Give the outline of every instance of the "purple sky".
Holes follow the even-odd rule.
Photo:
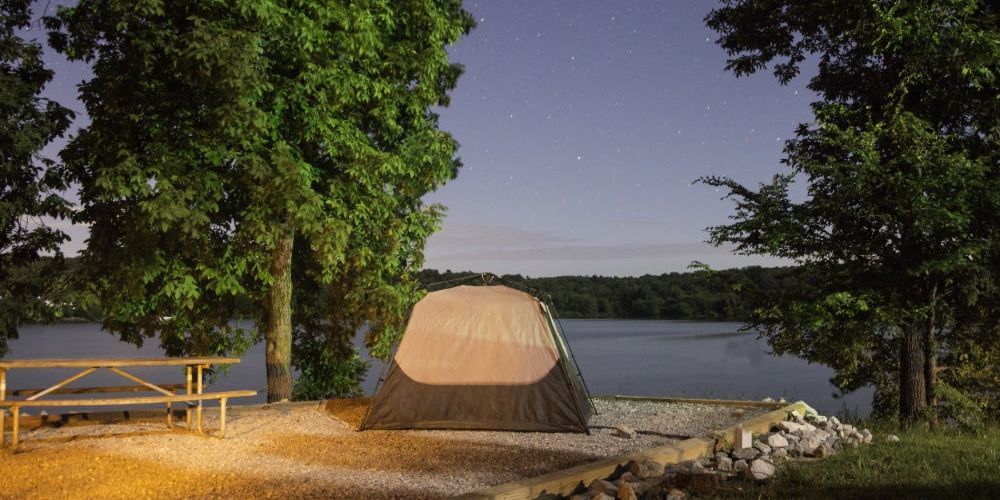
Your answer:
[[[569,274],[634,275],[684,270],[690,262],[697,259],[718,268],[781,263],[777,260],[736,256],[705,244],[705,227],[725,223],[733,207],[713,188],[692,182],[700,176],[718,174],[755,184],[779,172],[783,144],[799,122],[810,120],[808,104],[813,98],[803,77],[782,88],[769,73],[738,79],[724,71],[726,55],[714,42],[717,37],[702,21],[716,1],[581,2],[575,1],[466,2],[480,25],[452,49],[453,58],[467,67],[449,107],[442,112],[442,125],[459,139],[464,166],[458,178],[427,199],[450,207],[442,230],[428,241],[426,267],[483,270],[539,276]]]
[[[726,55],[714,42],[717,36],[704,26],[703,18],[717,2],[688,0],[611,2],[570,0],[562,1],[466,1],[466,7],[478,20],[478,27],[449,50],[454,60],[466,66],[448,108],[441,111],[441,125],[458,139],[463,166],[457,178],[426,199],[449,207],[443,229],[428,240],[426,267],[543,276],[571,274],[640,275],[683,270],[696,259],[717,268],[782,264],[776,259],[735,256],[705,243],[705,227],[725,223],[733,207],[713,188],[691,182],[703,175],[726,175],[754,185],[781,171],[782,145],[799,123],[811,119],[808,105],[814,98],[803,77],[782,88],[768,72],[738,80],[724,69]],[[83,105],[75,101],[75,85],[86,77],[86,67],[47,57],[58,73],[46,93],[80,113]],[[68,252],[75,252],[85,237],[85,228],[73,228]]]

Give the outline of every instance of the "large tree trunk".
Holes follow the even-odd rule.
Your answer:
[[[905,425],[913,424],[924,418],[927,407],[927,388],[925,378],[925,337],[924,330],[915,323],[906,326],[900,346],[900,422]]]
[[[925,332],[924,346],[925,354],[925,394],[928,407],[933,410],[937,404],[937,400],[935,390],[937,366],[937,347],[936,334],[937,330],[936,317],[937,288],[936,284],[931,291],[929,320]],[[935,412],[930,412],[930,424],[935,427],[938,425]]]
[[[288,234],[279,240],[272,254],[271,271],[274,281],[266,297],[267,328],[265,333],[266,349],[266,367],[268,402],[274,402],[292,399],[291,353],[292,337],[292,317],[291,313],[292,281],[291,276],[293,236]]]

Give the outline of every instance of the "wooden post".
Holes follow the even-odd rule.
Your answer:
[[[186,367],[186,394],[190,395],[192,392],[192,368],[190,365]],[[192,430],[192,422],[191,405],[186,403],[186,426],[189,432]]]
[[[734,449],[738,450],[741,449],[753,447],[752,434],[750,430],[745,430],[741,424],[737,424],[734,430]]]
[[[0,448],[5,447],[5,430],[6,432],[5,422],[6,408],[0,408]],[[0,368],[0,401],[4,401],[6,398],[6,368]]]
[[[174,427],[173,423],[172,402],[166,402],[166,410],[167,414],[166,417],[166,421],[168,429],[173,429]],[[176,390],[171,390],[172,395],[176,395]]]
[[[227,398],[221,398],[220,403],[220,438],[224,438],[225,434],[226,416]]]
[[[203,400],[199,400],[197,404],[197,429],[199,433],[203,433],[202,419],[203,411]],[[197,394],[203,394],[203,365],[197,365]]]
[[[12,443],[12,450],[16,452],[18,446],[19,440],[19,428],[20,410],[18,406],[13,406],[12,409],[13,416]]]

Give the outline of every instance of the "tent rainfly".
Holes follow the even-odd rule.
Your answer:
[[[429,293],[414,306],[405,332],[384,381],[367,412],[360,429],[457,429],[570,432],[589,432],[587,424],[592,408],[588,393],[566,343],[546,304],[529,294],[503,285],[483,286],[464,285]]]

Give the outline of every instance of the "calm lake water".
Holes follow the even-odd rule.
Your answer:
[[[833,371],[820,365],[812,365],[793,357],[770,355],[766,343],[751,333],[739,333],[739,323],[675,321],[606,320],[563,320],[562,324],[592,395],[616,394],[737,399],[760,399],[767,397],[805,400],[824,414],[840,414],[844,409],[865,414],[869,413],[872,391],[867,389],[836,398],[837,390],[828,382]],[[37,325],[22,327],[19,338],[10,342],[10,358],[155,357],[164,355],[154,341],[140,348],[117,341],[117,337],[102,331],[97,323],[68,323],[45,326]],[[255,389],[260,393],[256,399],[242,398],[238,403],[264,402],[266,385],[263,345],[257,345],[244,354],[242,363],[233,367],[211,385],[216,389]],[[9,388],[35,388],[54,383],[74,373],[70,370],[12,370],[9,375]],[[130,370],[155,382],[182,382],[182,369],[165,368],[137,368]],[[111,373],[95,373],[79,383],[83,385],[120,385],[128,382]],[[363,386],[367,394],[372,393],[383,367],[375,361]]]

